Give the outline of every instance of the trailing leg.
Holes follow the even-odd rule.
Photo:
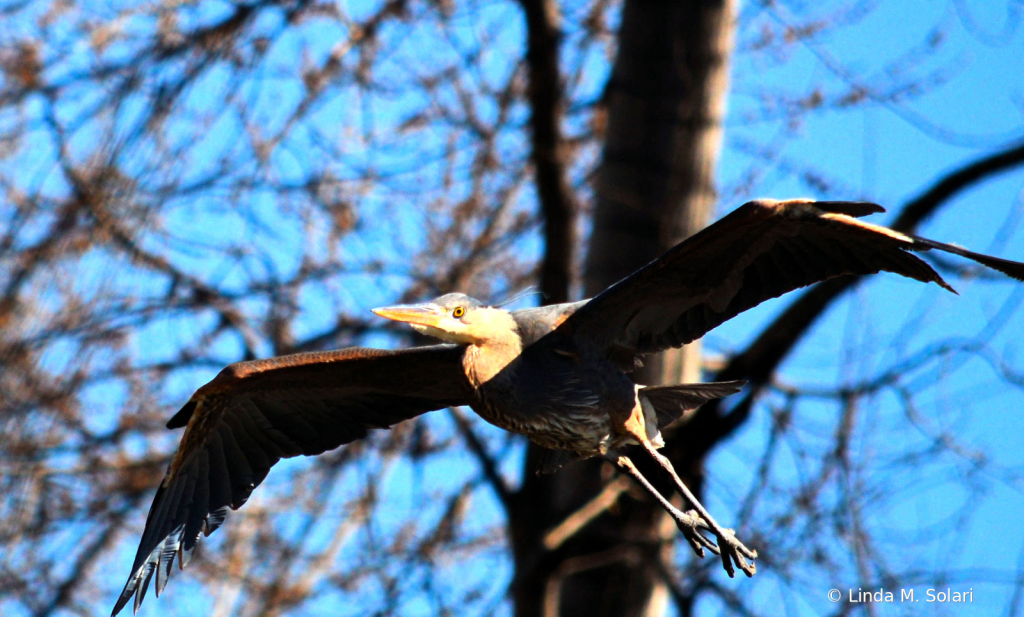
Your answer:
[[[717,545],[700,532],[711,529],[696,511],[683,512],[674,506],[659,492],[650,483],[641,473],[627,456],[619,454],[615,460],[616,465],[627,472],[643,486],[661,505],[672,517],[688,542],[699,557],[703,558],[705,554],[704,549],[706,548],[715,554],[721,554]]]
[[[684,513],[674,506],[650,484],[628,457],[610,452],[610,458],[637,480],[662,506],[674,519],[679,529],[698,555],[703,558],[705,547],[720,556],[724,567],[730,577],[734,576],[737,567],[750,577],[756,573],[756,565],[746,560],[756,559],[758,553],[748,548],[735,537],[734,532],[719,525],[682,481],[669,460],[658,452],[657,448],[663,444],[658,426],[657,410],[647,395],[649,388],[638,387],[638,395],[634,406],[628,415],[620,416],[612,415],[613,430],[619,435],[613,443],[613,449],[632,443],[638,443],[668,472],[682,496],[692,504],[695,509]],[[711,398],[724,395],[727,390],[738,388],[738,383],[710,384],[716,389],[702,394]],[[690,397],[693,392],[687,392],[688,388],[676,386],[662,389],[661,393],[677,399],[683,396]],[[717,546],[700,532],[709,531],[717,537]]]
[[[681,480],[668,458],[659,453],[649,441],[645,440],[641,444],[650,455],[669,473],[681,495],[691,503],[704,524],[704,528],[710,531],[717,537],[719,550],[713,551],[721,557],[725,569],[730,577],[734,576],[735,570],[733,563],[749,577],[753,576],[756,572],[756,565],[747,561],[747,557],[752,560],[757,558],[757,552],[748,548],[736,538],[733,530],[723,528],[714,519]],[[681,530],[685,535],[688,531],[680,525]],[[698,550],[698,555],[703,556],[702,552]]]

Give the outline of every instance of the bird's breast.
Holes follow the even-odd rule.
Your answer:
[[[515,339],[487,345],[468,345],[463,356],[463,366],[465,374],[473,387],[478,389],[483,385],[499,377],[507,379],[507,369],[522,355],[522,345],[517,336]]]
[[[504,429],[524,435],[544,447],[571,451],[584,455],[602,454],[607,448],[611,432],[611,413],[620,408],[630,409],[633,405],[634,389],[631,381],[610,363],[590,361],[579,353],[558,353],[562,349],[528,348],[487,379],[474,383],[477,399],[472,408],[485,420]],[[476,370],[476,376],[485,372]]]

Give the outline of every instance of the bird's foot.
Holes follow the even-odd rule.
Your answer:
[[[736,566],[748,576],[752,577],[756,572],[756,564],[746,559],[755,560],[758,555],[756,551],[748,548],[736,538],[734,530],[721,528],[716,532],[708,522],[695,510],[684,512],[677,510],[672,514],[677,526],[700,559],[705,557],[705,549],[721,557],[724,568],[730,577],[734,577]],[[708,531],[715,535],[718,541],[717,545],[702,532]]]
[[[715,521],[680,478],[668,458],[662,455],[648,441],[641,444],[647,451],[668,473],[673,480],[679,493],[695,507],[681,517],[673,515],[678,526],[699,556],[704,557],[704,546],[721,557],[724,568],[731,578],[735,575],[735,567],[737,566],[750,578],[756,573],[756,566],[746,559],[756,559],[757,552],[750,549],[737,539],[733,530],[724,528]],[[709,547],[710,541],[700,530],[709,531],[716,536],[718,543],[716,550]]]
[[[721,557],[723,565],[729,576],[733,578],[737,566],[750,578],[756,573],[756,564],[746,561],[757,559],[757,552],[750,549],[737,539],[733,530],[720,527],[703,509],[675,473],[669,462],[668,467],[685,497],[698,507],[684,512],[674,506],[650,484],[626,455],[618,455],[615,460],[618,466],[636,479],[662,506],[673,518],[684,537],[699,557],[706,557],[705,549]],[[703,533],[708,531],[718,539],[717,544]]]
[[[718,546],[711,540],[704,535],[703,531],[710,531],[710,527],[699,515],[695,510],[684,512],[674,508],[669,511],[675,521],[678,528],[700,559],[706,557],[705,548],[716,555],[721,554]]]

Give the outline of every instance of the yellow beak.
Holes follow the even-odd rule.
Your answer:
[[[372,309],[372,312],[382,317],[396,321],[427,326],[436,327],[444,316],[444,313],[432,305],[399,305],[397,306],[376,308]]]

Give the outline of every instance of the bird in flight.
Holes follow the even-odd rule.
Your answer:
[[[562,454],[562,460],[603,456],[633,477],[666,509],[697,554],[716,553],[731,577],[737,567],[752,577],[757,554],[716,522],[678,477],[669,460],[657,451],[664,443],[659,429],[705,402],[739,391],[741,381],[644,387],[629,379],[639,356],[690,343],[723,322],[773,297],[832,277],[888,271],[954,291],[933,268],[912,253],[933,250],[957,254],[1024,282],[1024,265],[899,232],[858,220],[883,208],[864,202],[758,200],[745,204],[589,300],[513,311],[483,304],[463,294],[448,294],[423,304],[375,308],[374,312],[441,340],[443,344],[402,350],[356,348],[298,354],[232,364],[196,392],[166,426],[186,429],[154,498],[131,572],[111,614],[116,615],[132,598],[137,612],[154,574],[157,595],[165,589],[175,558],[184,569],[202,534],[209,535],[223,523],[229,511],[240,508],[280,458],[319,454],[429,411],[465,404],[489,422]],[[649,483],[622,450],[636,444],[663,467],[692,509],[683,513]]]

